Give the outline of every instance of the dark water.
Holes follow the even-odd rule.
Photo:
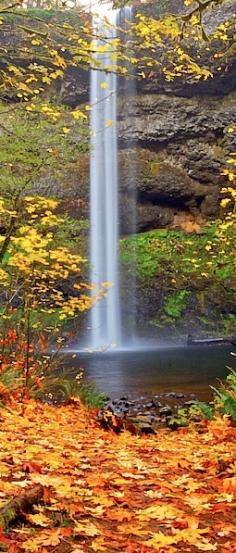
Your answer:
[[[159,393],[172,391],[194,393],[198,398],[208,400],[211,396],[209,385],[219,385],[218,379],[224,379],[228,373],[227,366],[233,367],[236,359],[230,354],[232,348],[217,346],[187,346],[173,347],[166,348],[126,351],[117,351],[93,354],[79,353],[74,358],[69,352],[66,356],[66,365],[71,367],[71,373],[80,368],[84,368],[86,377],[94,381],[102,391],[112,398],[120,397],[125,394],[133,397],[143,395],[155,395]]]

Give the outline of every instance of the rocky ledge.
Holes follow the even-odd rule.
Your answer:
[[[190,408],[194,405],[197,400],[195,394],[190,394],[179,392],[167,392],[156,395],[152,397],[142,396],[132,399],[127,396],[122,396],[121,398],[113,400],[108,399],[103,409],[98,412],[98,421],[106,428],[111,428],[117,432],[123,429],[127,429],[134,433],[154,434],[158,428],[166,426],[174,430],[179,427],[187,425],[187,416]],[[196,416],[194,420],[199,420]]]

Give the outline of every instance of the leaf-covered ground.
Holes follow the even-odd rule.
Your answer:
[[[100,428],[92,415],[79,404],[57,407],[31,402],[27,403],[24,416],[13,410],[0,409],[0,469],[1,477],[0,500],[0,520],[2,510],[14,496],[18,498],[39,483],[44,488],[43,500],[12,522],[11,526],[0,533],[0,549],[15,553],[37,552],[42,553],[77,553],[89,552],[120,553],[183,552],[214,551],[224,553],[231,553],[236,550],[234,545],[236,529],[234,516],[236,504],[234,493],[236,489],[236,431],[226,418],[216,420],[195,429],[184,429],[177,432],[162,430],[157,435],[148,437],[134,436],[125,431],[118,435]]]

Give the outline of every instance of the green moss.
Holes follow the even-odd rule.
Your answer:
[[[235,229],[223,227],[221,221],[217,221],[202,230],[200,234],[188,234],[181,230],[156,230],[129,237],[122,240],[120,248],[121,260],[127,274],[132,271],[132,267],[136,265],[137,280],[139,292],[139,303],[146,302],[148,314],[146,316],[151,324],[156,326],[175,325],[181,319],[181,324],[189,324],[196,321],[208,328],[215,321],[216,332],[218,327],[226,334],[231,333],[235,327],[236,319],[234,307],[234,299],[236,295],[235,261],[234,246],[236,235]],[[148,295],[150,299],[148,305]]]
[[[144,233],[126,238],[121,241],[121,260],[126,265],[132,264],[136,261],[138,277],[151,278],[160,273],[168,275],[172,278],[178,279],[178,284],[186,282],[191,277],[200,278],[201,280],[214,278],[214,280],[223,281],[234,275],[235,264],[233,248],[236,232],[229,236],[222,239],[218,236],[218,229],[216,225],[213,225],[208,228],[204,229],[201,234],[187,234],[183,231],[179,230],[158,230]]]
[[[180,290],[180,291],[173,294],[173,293],[170,294],[166,296],[163,309],[165,313],[169,316],[173,318],[178,318],[181,316],[187,305],[189,297],[191,294],[189,291],[185,290]]]

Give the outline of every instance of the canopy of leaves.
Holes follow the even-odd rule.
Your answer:
[[[153,71],[162,74],[170,81],[177,76],[188,74],[194,79],[205,79],[211,76],[211,63],[205,59],[203,63],[199,63],[199,58],[194,45],[198,42],[204,51],[209,48],[209,43],[218,43],[218,50],[223,51],[218,57],[228,58],[234,43],[235,29],[235,21],[226,20],[207,34],[202,17],[207,7],[221,3],[208,1],[195,3],[190,0],[182,3],[182,12],[173,15],[169,10],[166,2],[166,11],[161,18],[145,14],[142,10],[136,10],[134,22],[127,26],[127,22],[117,28],[117,37],[112,39],[108,38],[109,21],[105,18],[103,26],[94,33],[91,23],[91,15],[78,8],[70,9],[63,8],[54,10],[30,10],[24,9],[22,2],[12,5],[4,0],[0,14],[2,36],[0,48],[1,84],[0,91],[2,98],[8,99],[12,97],[26,101],[32,100],[57,80],[63,78],[64,72],[71,67],[80,67],[88,70],[91,66],[98,69],[102,67],[108,72],[115,71],[122,75],[129,76],[129,64],[136,66],[139,78],[147,78]],[[104,66],[104,54],[108,51],[112,52],[112,62]],[[98,52],[101,56],[101,60],[98,59]]]

